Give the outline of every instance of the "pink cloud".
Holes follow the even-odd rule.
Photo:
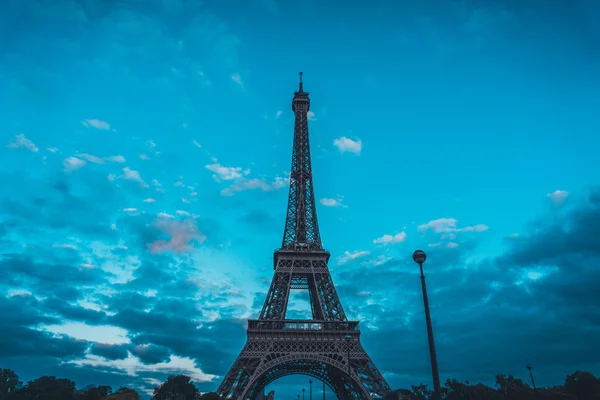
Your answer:
[[[170,236],[170,240],[157,240],[147,245],[153,255],[168,252],[173,252],[178,254],[193,251],[194,247],[194,243],[203,243],[207,238],[198,229],[193,220],[180,221],[162,218],[158,218],[155,223],[158,229],[166,235]]]

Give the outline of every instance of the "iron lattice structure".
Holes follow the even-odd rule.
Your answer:
[[[319,232],[313,186],[308,129],[309,93],[303,91],[301,72],[299,89],[294,95],[292,106],[295,116],[294,140],[288,205],[282,247],[274,253],[274,277],[258,320],[248,320],[247,342],[217,390],[218,394],[229,399],[254,399],[272,382],[287,375],[300,374],[311,376],[326,383],[340,400],[381,398],[391,389],[360,343],[359,321],[348,321],[336,291],[328,266],[330,253],[323,249]],[[294,289],[308,290],[312,314],[312,320],[286,320],[286,311],[290,293]]]

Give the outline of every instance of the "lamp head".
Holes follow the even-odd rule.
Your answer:
[[[426,256],[425,252],[422,250],[416,250],[413,254],[413,259],[416,263],[420,264],[424,263],[427,257]]]
[[[348,342],[350,342],[352,340],[352,336],[349,334],[348,334],[344,336],[344,339]]]

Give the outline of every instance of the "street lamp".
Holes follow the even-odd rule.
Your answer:
[[[326,400],[326,395],[325,393],[326,389],[326,385],[324,380],[322,381],[323,385],[323,391],[322,389],[323,396],[323,400]]]
[[[309,400],[312,400],[312,385],[313,381],[311,380],[309,380]]]
[[[536,391],[536,386],[534,380],[534,378],[532,372],[532,366],[528,364],[526,367],[528,370],[530,374],[531,382],[532,382],[533,390]]]
[[[306,389],[302,388],[302,399],[305,400],[305,390]]]
[[[344,338],[347,343],[347,357],[348,367],[349,391],[351,390],[352,381],[351,374],[350,356],[350,352],[352,337],[350,334],[345,334]]]
[[[433,333],[430,315],[425,278],[423,271],[423,264],[426,259],[426,255],[424,251],[420,250],[416,250],[413,254],[413,260],[420,265],[420,274],[422,285],[422,289],[428,336],[429,345],[434,389],[434,400],[440,400],[440,382]]]

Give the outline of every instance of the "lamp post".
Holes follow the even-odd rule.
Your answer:
[[[420,275],[421,279],[425,313],[430,353],[432,372],[434,391],[434,400],[441,400],[440,393],[440,382],[433,333],[430,315],[425,278],[423,271],[423,264],[426,259],[426,255],[424,251],[420,250],[416,250],[413,254],[413,260],[420,265]]]
[[[350,334],[345,334],[344,338],[347,343],[347,350],[348,374],[348,378],[349,380],[348,385],[348,389],[350,393],[352,383],[351,378],[351,373],[350,356],[350,352],[352,337]]]
[[[312,400],[312,385],[313,381],[311,380],[309,380],[309,400]]]
[[[305,390],[306,389],[302,388],[302,399],[305,400]]]
[[[536,386],[534,380],[534,378],[532,372],[532,366],[528,364],[526,367],[528,370],[529,371],[532,384],[533,390],[536,391]]]
[[[322,389],[323,396],[323,400],[327,399],[326,398],[325,392],[326,388],[326,385],[324,380],[322,381],[323,385],[323,391]]]

